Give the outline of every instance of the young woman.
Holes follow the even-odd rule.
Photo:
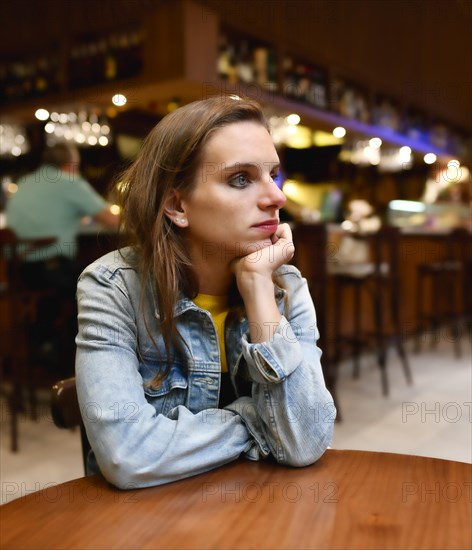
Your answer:
[[[102,257],[83,272],[78,285],[79,325],[76,372],[79,401],[93,453],[89,461],[89,473],[100,471],[113,484],[121,488],[157,485],[204,472],[242,456],[256,461],[271,455],[281,464],[301,466],[316,462],[331,442],[335,406],[322,378],[315,312],[306,283],[296,268],[287,264],[294,252],[289,225],[279,223],[278,214],[286,199],[274,181],[280,163],[262,112],[255,102],[234,97],[220,97],[194,102],[166,116],[148,136],[137,159],[121,179],[123,219],[135,245]]]

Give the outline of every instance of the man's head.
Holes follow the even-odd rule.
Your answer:
[[[69,172],[78,170],[80,162],[80,155],[79,151],[75,145],[64,142],[46,148],[43,153],[43,163],[52,165],[64,171],[68,171]]]

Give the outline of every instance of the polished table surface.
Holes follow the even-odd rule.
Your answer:
[[[0,507],[0,548],[68,548],[130,549],[135,548],[230,548],[299,549],[316,548],[345,549],[472,549],[472,468],[469,464],[416,456],[362,451],[328,450],[316,464],[302,469],[283,467],[271,462],[252,462],[241,460],[204,474],[163,486],[137,490],[117,491],[98,476],[83,478],[58,485],[51,485]]]

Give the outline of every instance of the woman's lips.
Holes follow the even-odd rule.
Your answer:
[[[267,221],[269,222],[264,222],[260,224],[254,225],[253,227],[265,233],[271,234],[275,232],[276,231],[278,226],[278,222],[272,221]]]

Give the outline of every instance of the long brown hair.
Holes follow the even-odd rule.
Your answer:
[[[166,201],[173,191],[190,192],[195,184],[197,171],[201,162],[202,150],[213,131],[233,123],[251,120],[262,125],[268,130],[268,124],[258,104],[253,100],[237,98],[233,96],[218,96],[188,104],[165,116],[148,135],[136,159],[120,178],[119,199],[123,207],[122,220],[137,252],[136,267],[140,273],[141,285],[141,307],[144,299],[145,287],[151,277],[161,321],[161,329],[167,357],[167,366],[164,372],[158,374],[151,383],[158,386],[169,373],[171,364],[170,351],[172,346],[181,351],[184,343],[174,322],[174,307],[181,293],[191,298],[198,294],[197,281],[193,273],[190,257],[181,232],[166,216],[164,212]]]

